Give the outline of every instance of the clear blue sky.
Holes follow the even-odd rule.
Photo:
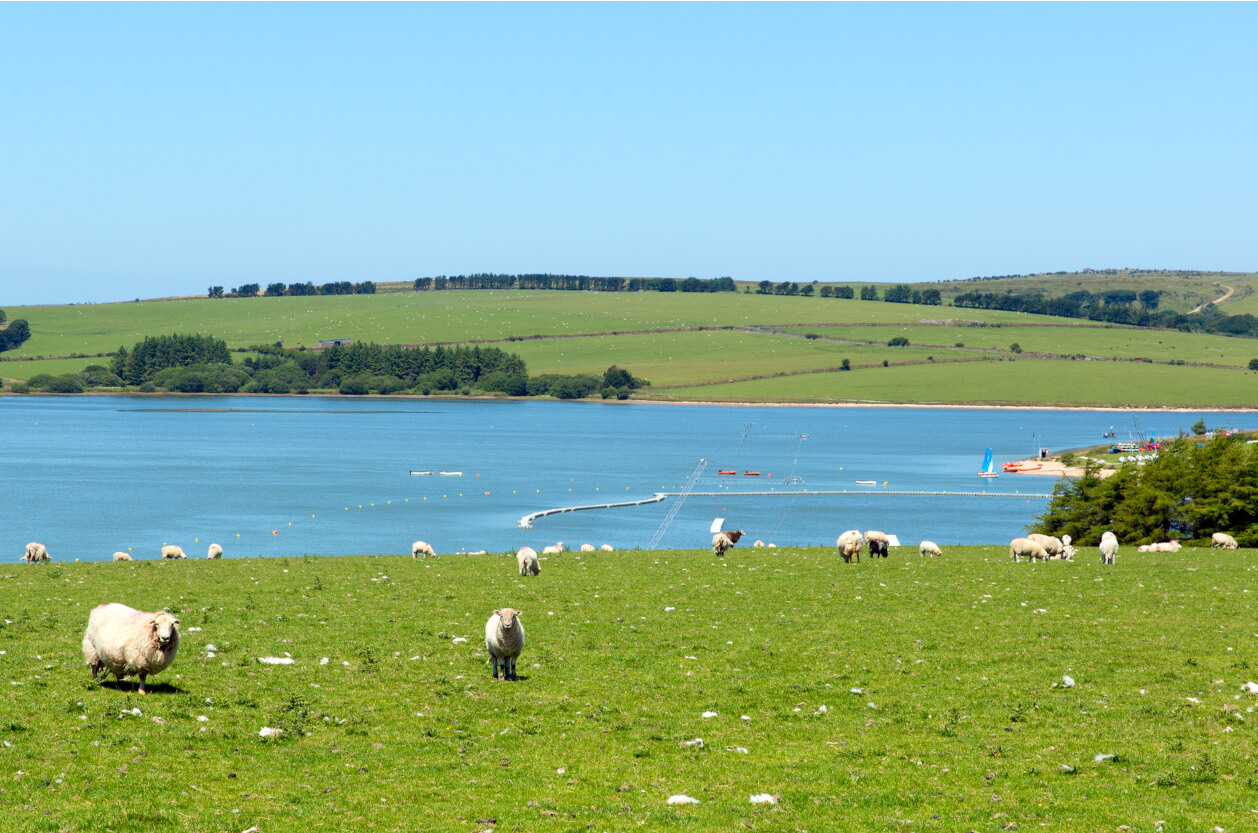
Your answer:
[[[392,280],[483,271],[788,280],[919,281],[1091,267],[1258,269],[1258,5],[1251,3],[809,4],[52,4],[0,3],[0,307],[204,293],[210,284]]]

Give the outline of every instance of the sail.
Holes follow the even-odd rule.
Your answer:
[[[982,468],[982,472],[992,472],[994,467],[992,450],[989,446],[986,450]]]

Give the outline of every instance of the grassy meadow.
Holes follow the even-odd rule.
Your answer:
[[[1089,549],[1074,563],[1012,564],[1003,547],[946,547],[943,559],[922,560],[912,548],[895,548],[889,559],[844,565],[831,549],[736,549],[720,560],[703,550],[561,555],[544,560],[540,577],[521,579],[511,556],[290,558],[176,562],[11,564],[2,572],[0,778],[7,831],[447,830],[451,831],[692,830],[872,831],[1141,830],[1251,830],[1258,801],[1255,698],[1240,687],[1256,677],[1258,552],[1193,550],[1157,555],[1121,550],[1116,567],[1102,567]],[[176,612],[183,624],[179,657],[138,696],[132,682],[93,684],[79,646],[89,610],[105,600]],[[516,684],[490,680],[483,644],[484,620],[502,605],[521,609],[528,636]],[[701,803],[670,807],[666,799],[682,793]],[[292,657],[292,665],[262,664],[260,657]],[[749,803],[760,792],[776,796],[776,805]],[[259,737],[263,726],[285,730],[279,738]]]

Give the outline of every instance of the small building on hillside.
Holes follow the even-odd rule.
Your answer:
[[[335,338],[331,339],[321,339],[318,343],[317,347],[321,349],[336,346],[350,346],[352,343],[352,339],[348,338]]]

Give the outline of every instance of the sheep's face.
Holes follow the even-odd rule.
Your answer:
[[[737,543],[744,533],[742,530],[734,530],[726,533],[727,537],[734,543]]]
[[[505,631],[510,631],[515,627],[517,617],[521,615],[519,611],[509,608],[505,608],[494,611],[500,617],[500,627]]]
[[[169,646],[178,639],[178,632],[179,620],[167,612],[163,611],[155,615],[153,622],[153,632],[158,645],[164,648]]]

